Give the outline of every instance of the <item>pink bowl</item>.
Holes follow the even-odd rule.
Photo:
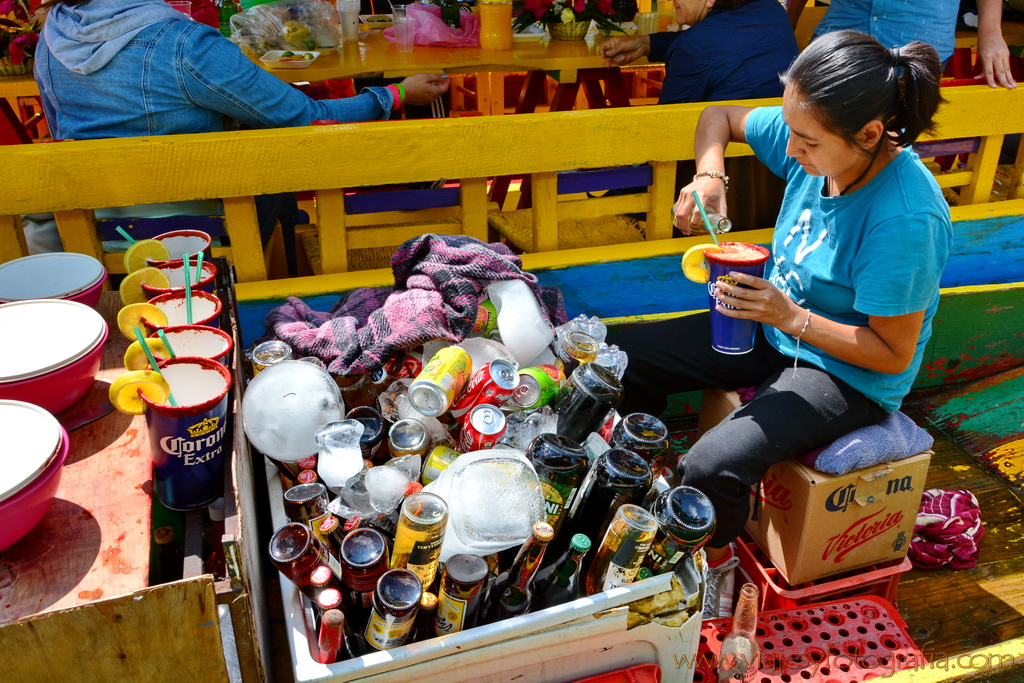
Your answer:
[[[39,475],[33,482],[9,498],[0,502],[0,551],[5,550],[25,536],[40,522],[49,509],[59,487],[62,469],[69,451],[70,440],[66,431],[61,427],[61,441],[56,457]]]
[[[97,282],[93,285],[85,289],[65,297],[66,300],[75,301],[91,307],[95,309],[99,302],[103,289],[103,285],[107,278],[105,269],[104,276]]]
[[[63,411],[84,395],[91,386],[101,364],[105,344],[109,331],[104,323],[104,329],[99,341],[89,352],[68,364],[41,375],[14,382],[0,383],[0,399],[12,399],[35,404],[54,414]]]

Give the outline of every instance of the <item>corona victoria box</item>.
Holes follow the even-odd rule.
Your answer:
[[[794,586],[869,565],[903,558],[908,551],[932,453],[927,451],[908,458],[857,470],[841,476],[833,476],[818,472],[795,461],[787,461],[773,466],[762,481],[760,510],[757,520],[748,520],[747,529],[787,581]]]

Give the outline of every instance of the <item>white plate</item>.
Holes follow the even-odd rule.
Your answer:
[[[319,51],[311,50],[288,50],[296,55],[300,55],[313,54],[313,60],[294,61],[290,60],[282,61],[279,59],[287,50],[273,50],[266,53],[259,60],[272,68],[291,69],[304,69],[311,65],[321,54]]]
[[[33,482],[36,478],[52,461],[58,451],[62,437],[59,423],[49,412],[37,406],[20,401],[0,400],[0,434],[4,434],[4,444],[0,451],[0,501],[9,498]]]
[[[65,298],[93,286],[105,276],[105,270],[100,261],[88,255],[72,253],[45,253],[19,258],[0,265],[0,303],[32,299],[55,298]]]
[[[513,42],[538,42],[547,36],[547,32],[541,32],[539,33],[513,33]]]
[[[106,323],[97,311],[80,303],[55,299],[43,299],[0,304],[0,367],[0,383],[12,382],[32,378],[66,365],[82,357],[99,344],[106,329]]]

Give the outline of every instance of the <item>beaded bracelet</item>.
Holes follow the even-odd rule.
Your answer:
[[[725,191],[728,192],[729,184],[729,177],[724,172],[716,171],[702,171],[694,175],[692,180],[695,182],[702,177],[710,177],[722,180],[725,186]]]
[[[794,337],[796,342],[793,369],[793,378],[797,379],[797,365],[799,354],[800,343],[810,324],[812,314],[810,310],[807,310],[807,317],[799,334]]]

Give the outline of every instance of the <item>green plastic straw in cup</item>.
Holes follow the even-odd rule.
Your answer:
[[[197,285],[202,279],[202,269],[204,257],[204,251],[198,252],[197,261],[196,273],[194,281]]]
[[[185,286],[185,301],[187,321],[188,324],[193,324],[193,315],[191,297],[192,286],[191,283],[190,258],[190,254],[183,254],[183,262]]]
[[[170,343],[162,329],[157,331],[158,336],[164,344],[171,359],[176,358],[176,355],[172,348]]]
[[[697,191],[691,191],[692,196],[710,234],[715,245],[719,246],[716,230],[712,225],[702,204],[696,192]]]
[[[150,364],[154,371],[163,376],[147,343],[139,327],[135,325],[134,332],[148,359]],[[177,407],[177,404],[170,391],[168,388],[168,401],[172,407]]]
[[[134,244],[137,240],[132,237],[121,227],[117,225],[116,231],[124,237],[129,243]]]

